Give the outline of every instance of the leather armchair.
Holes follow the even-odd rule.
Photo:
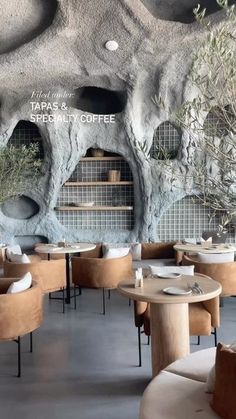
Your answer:
[[[32,287],[25,291],[13,294],[6,294],[7,290],[13,281],[17,279],[9,279],[1,278],[0,283],[0,341],[5,341],[14,340],[18,345],[18,377],[21,377],[21,337],[29,333],[31,334],[30,345],[30,349],[32,353],[32,332],[38,328],[42,324],[43,318],[43,296],[41,287],[33,280]]]
[[[71,257],[72,267],[72,281],[75,286],[83,287],[88,288],[98,288],[102,289],[103,293],[103,314],[105,314],[105,297],[104,293],[105,289],[111,290],[117,288],[118,283],[123,280],[132,276],[132,257],[129,253],[128,255],[123,257],[111,259],[88,257],[90,258],[80,257]],[[76,297],[75,299],[75,305],[76,303]]]
[[[231,296],[232,295],[236,295],[236,262],[216,263],[207,263],[199,262],[197,256],[190,256],[184,255],[183,260],[183,265],[195,265],[195,273],[200,273],[208,276],[220,283],[222,286],[222,290],[221,297]]]
[[[58,260],[53,260],[47,261],[39,259],[36,255],[36,259],[33,259],[31,263],[18,263],[10,262],[6,260],[3,265],[4,273],[4,277],[12,278],[13,277],[20,277],[29,271],[32,275],[32,278],[41,286],[43,293],[49,293],[62,290],[64,294],[64,290],[66,283],[65,260],[62,259]],[[64,311],[64,295],[63,296],[63,313]]]
[[[193,303],[189,304],[189,328],[190,336],[198,336],[198,344],[200,344],[200,335],[209,335],[214,334],[215,340],[215,347],[217,344],[217,333],[216,329],[220,326],[219,296],[213,299],[197,303]],[[139,301],[134,301],[134,319],[135,325],[138,329],[138,337],[139,359],[139,367],[142,364],[141,359],[141,328],[143,327],[144,332],[149,338],[150,334],[150,307],[148,303]]]

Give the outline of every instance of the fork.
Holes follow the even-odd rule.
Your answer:
[[[194,286],[198,291],[200,294],[203,294],[204,292],[200,285],[196,282],[195,281]]]
[[[194,294],[203,294],[203,290],[202,289],[196,281],[193,285],[188,284],[188,286]]]

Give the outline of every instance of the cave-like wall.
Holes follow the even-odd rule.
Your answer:
[[[191,181],[184,192],[180,179],[183,173],[188,174],[193,151],[188,133],[182,131],[178,153],[172,163],[175,168],[177,179],[173,184],[162,160],[149,159],[137,148],[137,142],[145,142],[151,149],[154,135],[159,125],[166,120],[166,115],[153,104],[152,99],[153,94],[161,95],[169,108],[174,109],[184,100],[192,97],[193,93],[187,81],[192,62],[192,53],[205,37],[207,33],[188,17],[194,1],[175,2],[171,15],[165,14],[161,2],[134,0],[57,0],[21,0],[19,9],[17,0],[1,1],[0,109],[0,140],[2,145],[7,144],[19,120],[32,120],[32,100],[38,102],[53,102],[52,94],[72,94],[71,98],[56,98],[60,104],[67,103],[67,111],[61,109],[40,112],[54,117],[53,122],[35,121],[43,140],[44,160],[41,177],[37,183],[31,187],[26,197],[36,203],[29,216],[24,219],[14,218],[13,203],[5,204],[5,210],[0,213],[0,221],[3,237],[38,235],[46,237],[50,240],[57,240],[64,236],[72,240],[89,240],[93,241],[108,240],[122,241],[129,240],[158,240],[158,221],[172,203],[191,193]],[[67,231],[58,221],[54,210],[61,186],[69,178],[81,158],[90,147],[98,147],[124,156],[133,173],[135,198],[135,225],[133,231]],[[115,114],[115,123],[84,122],[82,115],[109,113]],[[108,40],[116,41],[118,48],[112,51],[104,47]],[[222,20],[222,12],[211,14],[215,26]],[[23,199],[17,204],[20,209],[31,206]],[[72,116],[67,123],[63,119],[68,113]],[[44,93],[50,93],[48,98],[43,97]]]

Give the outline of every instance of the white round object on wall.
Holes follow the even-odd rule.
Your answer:
[[[119,44],[115,41],[114,40],[109,40],[111,41],[107,41],[105,44],[105,48],[110,51],[115,51],[119,48]]]

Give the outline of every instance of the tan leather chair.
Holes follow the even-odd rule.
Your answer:
[[[14,340],[18,345],[18,377],[21,377],[21,337],[29,333],[30,333],[30,350],[32,353],[32,332],[38,328],[42,324],[43,318],[43,296],[41,287],[34,280],[31,288],[25,291],[13,294],[6,294],[7,290],[13,281],[18,279],[10,279],[0,278],[0,341],[5,341]]]
[[[6,257],[6,247],[2,247],[4,248],[0,248],[0,268],[4,267],[3,266],[3,262],[5,261]]]
[[[190,256],[184,255],[183,260],[183,265],[195,265],[195,273],[200,273],[208,276],[220,283],[222,287],[221,297],[231,296],[232,295],[236,295],[236,262],[216,263],[207,263],[199,262],[197,256]]]
[[[190,336],[198,336],[198,344],[200,344],[200,335],[209,335],[213,334],[215,339],[215,347],[217,344],[217,329],[220,324],[219,297],[216,297],[213,299],[197,303],[193,303],[189,304],[189,326]],[[138,338],[139,360],[139,367],[142,364],[141,359],[141,328],[143,327],[144,332],[149,338],[150,334],[150,307],[148,303],[138,301],[134,301],[134,317],[135,325],[138,329]]]
[[[102,289],[103,293],[103,314],[105,314],[105,289],[111,290],[117,288],[118,283],[123,280],[132,276],[132,258],[131,254],[126,255],[128,256],[112,259],[108,259],[89,257],[90,258],[78,257],[71,257],[72,265],[72,281],[75,286],[83,287],[88,288],[98,288]],[[75,309],[76,307],[76,296],[75,298]]]
[[[29,271],[32,275],[32,278],[41,286],[43,293],[49,293],[62,290],[63,292],[63,314],[64,312],[64,289],[66,285],[66,281],[65,260],[62,259],[58,260],[46,261],[42,260],[37,256],[33,256],[33,259],[30,255],[31,263],[18,263],[10,262],[6,260],[3,265],[4,273],[4,277],[12,278],[13,277],[20,277]]]

